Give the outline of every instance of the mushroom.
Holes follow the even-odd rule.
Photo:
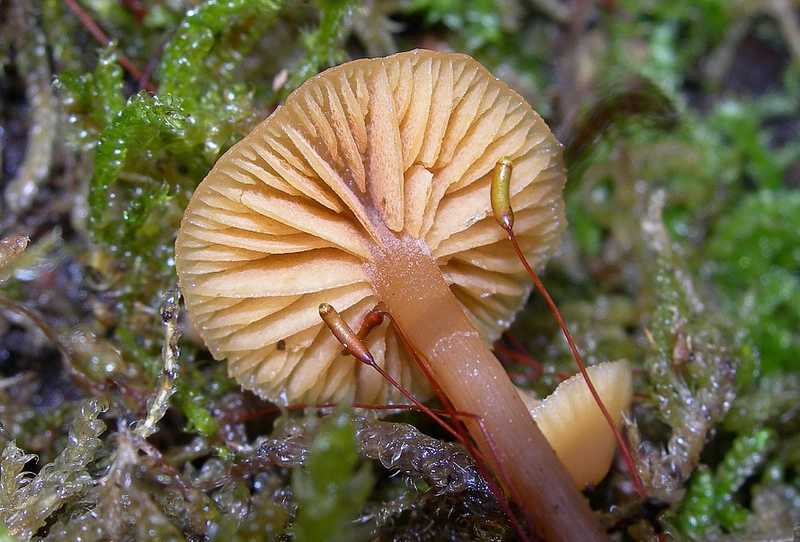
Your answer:
[[[511,321],[530,291],[524,270],[491,214],[490,194],[494,165],[505,156],[514,161],[510,190],[519,241],[533,265],[541,265],[554,250],[565,225],[562,191],[565,179],[561,147],[544,122],[519,95],[467,55],[417,50],[380,58],[358,60],[334,67],[306,81],[268,118],[222,156],[196,190],[186,210],[176,244],[176,265],[188,313],[215,359],[227,359],[230,375],[263,398],[280,403],[337,401],[384,402],[401,399],[377,372],[344,354],[341,345],[319,318],[318,305],[328,302],[353,329],[378,305],[392,316],[364,340],[378,365],[418,398],[430,395],[430,386],[403,345],[430,364],[430,374],[456,410],[479,415],[465,424],[503,484],[547,540],[590,540],[602,538],[590,510],[551,449],[489,346]]]
[[[616,438],[581,375],[577,374],[559,384],[553,393],[540,401],[530,391],[518,389],[532,416],[579,489],[599,483],[605,476],[610,468],[616,447]],[[612,416],[615,426],[620,427],[623,413],[630,407],[632,399],[632,378],[630,366],[625,360],[592,366],[587,369],[600,397]]]

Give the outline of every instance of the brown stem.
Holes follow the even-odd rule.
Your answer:
[[[529,413],[499,361],[495,358],[465,314],[461,306],[446,284],[436,263],[422,242],[408,237],[400,239],[388,233],[382,238],[383,246],[373,247],[373,261],[365,266],[377,294],[406,338],[430,361],[433,376],[456,410],[478,414],[483,422],[464,420],[484,456],[490,458],[492,467],[509,486],[508,490],[525,513],[533,529],[545,540],[590,541],[606,539],[586,502]]]

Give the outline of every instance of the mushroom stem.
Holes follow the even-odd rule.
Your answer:
[[[345,350],[358,360],[374,369],[399,392],[416,407],[433,419],[444,429],[461,442],[476,459],[482,455],[474,446],[465,432],[456,430],[448,424],[438,415],[419,401],[380,366],[376,363],[373,357],[359,336],[362,332],[367,333],[370,326],[377,325],[383,320],[383,312],[374,310],[365,318],[358,335],[353,331],[346,322],[332,306],[326,303],[322,303],[319,308],[320,316],[340,343],[345,346]],[[500,489],[487,475],[487,482],[512,523],[519,536],[520,540],[527,542],[528,538],[522,528],[518,523]],[[479,467],[482,471],[487,461],[478,461]],[[479,419],[481,418],[469,413],[469,417]],[[455,411],[451,410],[451,415],[456,415]]]
[[[524,512],[534,530],[546,540],[583,541],[606,540],[587,503],[530,415],[502,366],[489,349],[467,317],[446,283],[436,263],[424,243],[406,235],[400,238],[385,230],[382,246],[374,245],[372,261],[364,265],[379,297],[406,339],[430,362],[430,369],[436,382],[457,411],[476,413],[482,420],[465,420],[465,424],[485,457],[490,458],[492,467]]]

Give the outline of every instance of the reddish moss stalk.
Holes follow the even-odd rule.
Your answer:
[[[477,414],[482,421],[464,420],[485,458],[491,458],[493,468],[523,511],[535,531],[545,540],[582,541],[606,540],[587,503],[558,459],[521,400],[502,366],[479,335],[445,282],[437,265],[422,242],[406,237],[399,239],[387,231],[383,237],[384,247],[374,247],[373,262],[367,265],[367,273],[372,280],[378,296],[413,347],[428,359],[436,382],[457,410]]]
[[[517,256],[556,320],[568,344],[570,350],[589,390],[607,422],[614,436],[627,464],[636,489],[642,499],[647,497],[646,491],[637,471],[633,457],[628,447],[596,389],[591,379],[573,338],[558,308],[544,285],[527,260],[517,240],[513,229],[514,215],[510,200],[510,182],[513,165],[511,160],[507,157],[500,160],[496,166],[494,177],[491,188],[491,204],[496,221],[505,230]]]

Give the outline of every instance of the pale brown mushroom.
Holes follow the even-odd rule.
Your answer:
[[[617,445],[614,435],[584,380],[579,373],[562,382],[550,395],[539,401],[530,391],[518,390],[542,432],[580,489],[599,483],[605,476],[610,468]],[[632,399],[632,376],[630,365],[624,361],[602,363],[587,369],[599,395],[611,415],[616,427],[620,426],[623,413],[629,409]]]
[[[358,60],[328,70],[306,82],[276,111],[222,157],[196,191],[186,211],[176,243],[177,271],[190,316],[215,358],[228,360],[229,373],[260,396],[280,403],[336,401],[388,402],[401,399],[377,372],[348,356],[318,316],[319,303],[330,303],[354,329],[379,302],[392,316],[365,339],[378,365],[422,399],[430,387],[411,360],[394,326],[424,359],[430,360],[433,377],[457,410],[479,414],[483,423],[467,422],[471,433],[517,500],[548,539],[590,539],[598,535],[589,510],[538,429],[488,346],[511,321],[530,291],[523,270],[492,215],[489,195],[494,165],[505,156],[514,161],[511,189],[518,238],[534,266],[551,255],[565,226],[562,192],[565,178],[560,144],[526,101],[467,55],[417,50],[383,58]]]

